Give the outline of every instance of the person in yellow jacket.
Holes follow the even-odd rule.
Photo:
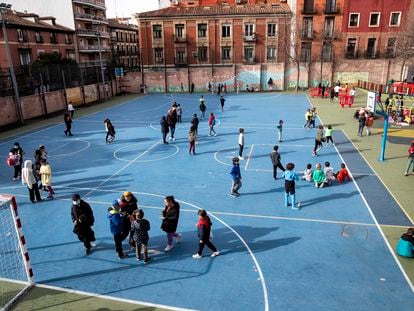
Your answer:
[[[42,159],[40,163],[41,163],[41,165],[39,173],[41,176],[41,178],[42,186],[47,189],[48,193],[47,199],[53,199],[54,197],[53,198],[54,191],[51,184],[52,171],[50,166],[45,159]]]

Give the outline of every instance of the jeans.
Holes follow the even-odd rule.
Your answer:
[[[212,125],[210,125],[210,129],[209,134],[211,136],[213,131],[214,134],[216,134],[215,129],[214,131],[214,126]]]
[[[233,194],[238,192],[238,190],[242,187],[242,183],[240,178],[237,179],[232,181],[232,185],[231,192]]]
[[[33,183],[35,184],[32,184],[32,188],[31,190],[28,186],[30,200],[31,202],[35,202],[35,197],[37,202],[41,201],[41,198],[37,183]]]
[[[413,174],[414,172],[414,157],[409,157],[408,160],[406,169],[406,173],[408,173],[408,172],[412,165],[413,167]]]
[[[117,252],[119,256],[123,256],[122,240],[122,233],[120,233],[115,235],[114,234],[114,239],[116,252]]]
[[[174,138],[175,130],[175,124],[173,125],[169,125],[170,131],[170,137],[173,138]]]
[[[243,149],[244,149],[244,145],[239,144],[239,157],[242,157]]]
[[[167,241],[168,245],[173,245],[173,238],[178,236],[179,235],[175,232],[173,233],[167,233]]]
[[[143,250],[144,256],[144,261],[147,261],[148,259],[148,246],[146,244],[142,243],[136,243],[136,257],[137,259],[141,259],[142,257],[141,253],[141,249]]]
[[[213,243],[209,240],[205,241],[200,242],[199,240],[199,242],[198,255],[200,255],[201,257],[205,244],[212,252],[216,252],[217,250],[217,248],[212,244]]]
[[[281,169],[284,173],[285,169],[281,163],[280,162],[276,165],[273,165],[273,178],[276,179],[277,179],[277,168]]]

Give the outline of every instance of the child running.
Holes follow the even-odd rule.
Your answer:
[[[285,179],[285,207],[287,207],[290,205],[293,210],[297,210],[300,208],[300,204],[296,207],[295,183],[296,180],[297,182],[299,179],[295,172],[293,172],[293,170],[295,166],[293,163],[287,163],[286,168],[287,169],[283,172],[283,176]],[[291,201],[289,204],[289,197],[291,197]]]
[[[197,222],[196,226],[198,229],[198,233],[199,243],[198,252],[191,256],[195,259],[199,259],[202,258],[202,254],[205,244],[212,252],[211,257],[215,257],[219,255],[220,255],[220,253],[210,240],[210,236],[212,223],[205,210],[199,210],[198,213],[198,218],[199,216],[198,223]]]
[[[329,126],[325,129],[325,134],[326,142],[327,146],[331,140],[332,145],[335,146],[335,144],[332,137],[332,132],[333,130],[331,125],[327,125]]]
[[[136,257],[138,261],[142,260],[142,255],[141,250],[143,250],[144,256],[144,264],[146,264],[152,259],[148,255],[148,246],[149,236],[148,232],[150,229],[150,222],[144,218],[144,213],[142,209],[134,211],[133,215],[129,216],[131,223],[131,228],[133,239],[135,243],[136,247]]]
[[[241,128],[239,130],[239,137],[238,141],[239,147],[239,160],[244,160],[243,156],[244,144],[244,130],[245,129]]]
[[[316,170],[313,173],[312,177],[316,188],[323,188],[325,179],[325,175],[321,168],[321,164],[319,163],[318,162],[315,166]]]
[[[351,180],[347,169],[344,163],[341,163],[340,168],[341,166],[341,168],[337,174],[336,173],[336,178],[339,184],[345,181],[346,178],[349,182]]]

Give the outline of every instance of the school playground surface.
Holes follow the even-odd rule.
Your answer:
[[[376,121],[374,136],[356,137],[356,122],[352,117],[354,109],[342,109],[328,100],[312,99],[323,124],[333,124],[336,147],[325,147],[317,158],[311,156],[315,131],[303,129],[304,111],[312,105],[304,94],[273,93],[269,94],[228,94],[224,112],[220,112],[217,95],[206,95],[208,110],[215,113],[219,121],[216,127],[219,137],[207,137],[206,119],[199,125],[201,137],[196,156],[188,156],[186,138],[191,114],[197,112],[199,94],[172,94],[184,111],[183,124],[177,128],[175,144],[164,145],[160,143],[159,120],[171,104],[171,96],[165,94],[122,98],[118,101],[76,111],[72,138],[63,136],[62,117],[32,123],[21,129],[4,133],[0,145],[1,154],[6,155],[14,141],[19,141],[29,158],[40,143],[48,146],[57,199],[34,205],[28,202],[27,191],[19,182],[11,182],[11,171],[2,160],[0,175],[0,192],[16,195],[37,285],[18,306],[17,310],[145,310],[172,309],[223,310],[371,310],[414,310],[413,288],[414,274],[413,262],[396,257],[393,251],[396,241],[414,217],[414,209],[410,195],[414,184],[414,176],[403,177],[408,145],[389,139],[385,162],[377,161],[380,145],[381,120]],[[116,258],[105,210],[125,189],[134,192],[152,225],[150,247],[154,261],[144,267],[131,253],[129,258],[121,261]],[[297,196],[303,207],[298,212],[283,207],[283,180],[273,181],[268,155],[277,139],[275,124],[280,119],[285,120],[284,141],[279,145],[283,162],[293,161],[300,172],[307,163],[330,161],[335,169],[344,161],[353,175],[354,182],[316,190],[311,183],[297,182]],[[97,238],[97,245],[92,255],[85,257],[82,245],[73,234],[70,218],[70,197],[73,192],[79,192],[93,207],[96,220],[94,228]],[[163,197],[172,193],[181,204],[179,231],[183,233],[183,242],[167,254],[162,253],[166,238],[159,228]],[[198,207],[212,212],[214,242],[223,254],[211,260],[207,248],[201,260],[191,259],[198,243],[194,226]],[[236,156],[238,131],[240,127],[245,128],[246,136],[245,160],[241,161],[243,181],[240,198],[229,197],[231,157]],[[117,141],[109,146],[104,143],[103,121],[108,116],[117,129]],[[361,90],[357,103],[364,104],[365,96]]]

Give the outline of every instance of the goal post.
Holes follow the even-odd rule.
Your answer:
[[[32,269],[20,218],[18,214],[18,210],[15,197],[10,195],[0,195],[0,289],[0,310],[11,310],[14,304],[32,288],[34,284],[33,270]]]

